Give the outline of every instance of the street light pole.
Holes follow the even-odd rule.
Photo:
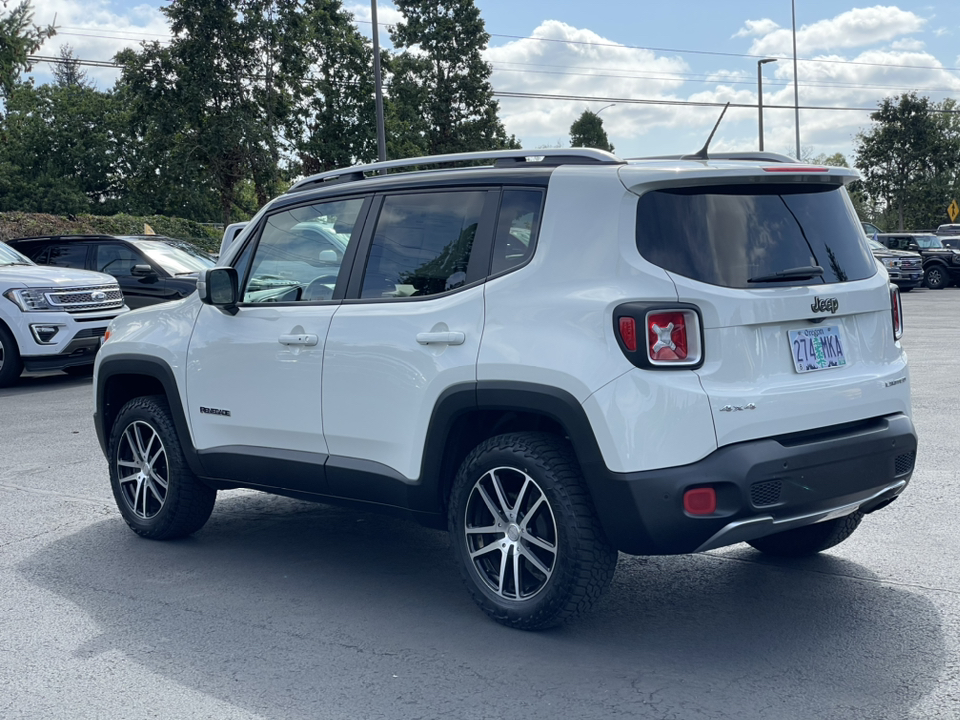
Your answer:
[[[764,151],[763,107],[762,94],[762,73],[761,69],[762,65],[767,63],[776,62],[778,58],[768,58],[757,61],[758,104],[759,120],[759,150]]]
[[[796,30],[795,7],[795,0],[791,0],[793,35],[793,55],[794,77],[795,111],[796,143],[796,157],[799,162],[800,159],[800,136],[799,113],[798,82],[797,59]]]
[[[602,108],[594,113],[593,114],[595,115],[599,115],[603,110],[607,109],[616,105],[616,103],[612,103]]]

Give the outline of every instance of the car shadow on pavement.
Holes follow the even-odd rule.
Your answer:
[[[82,660],[113,651],[163,678],[266,718],[311,717],[605,718],[617,715],[657,718],[903,718],[933,688],[946,662],[940,611],[917,590],[877,582],[866,567],[829,555],[797,562],[751,562],[752,553],[651,558],[622,557],[615,582],[594,612],[577,622],[542,634],[513,631],[486,619],[464,591],[445,534],[401,520],[244,491],[222,493],[208,526],[188,540],[160,543],[136,538],[116,516],[45,546],[17,567],[26,580],[73,603],[99,628],[100,636],[76,646],[74,657]]]

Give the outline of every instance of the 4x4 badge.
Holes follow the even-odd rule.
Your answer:
[[[811,305],[811,309],[814,313],[821,312],[830,312],[831,314],[835,314],[839,308],[839,304],[837,298],[821,298],[817,297]]]

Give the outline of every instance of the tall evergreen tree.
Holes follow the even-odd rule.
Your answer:
[[[59,51],[60,59],[53,67],[54,83],[61,87],[92,87],[87,74],[80,66],[80,61],[76,58],[70,45],[66,44],[61,46]]]
[[[11,95],[21,72],[30,68],[28,57],[38,49],[46,39],[56,34],[56,29],[52,24],[44,28],[33,23],[33,12],[30,0],[23,0],[14,6],[12,10],[7,11],[7,1],[3,1],[3,10],[0,14],[0,97],[5,100]]]
[[[405,18],[390,31],[394,47],[404,50],[390,65],[390,154],[436,154],[494,149],[520,146],[514,137],[507,135],[498,117],[499,104],[494,100],[490,81],[491,67],[480,54],[490,40],[479,11],[472,0],[396,0],[396,5]]]
[[[613,152],[614,147],[609,141],[607,134],[603,127],[603,122],[599,115],[588,110],[584,110],[580,117],[572,123],[570,129],[571,147],[581,147],[594,148]]]

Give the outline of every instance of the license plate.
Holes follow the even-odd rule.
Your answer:
[[[825,326],[798,330],[792,330],[788,332],[792,356],[797,372],[802,373],[832,368],[842,367],[846,365],[843,343],[838,326]]]

